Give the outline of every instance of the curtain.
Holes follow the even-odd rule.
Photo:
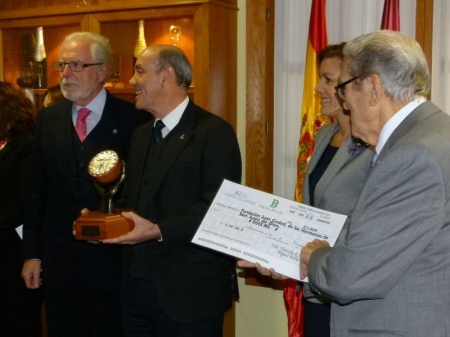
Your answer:
[[[450,23],[448,19],[450,16],[450,2],[447,0],[434,0],[433,40],[432,61],[432,79],[431,100],[446,113],[450,115]]]

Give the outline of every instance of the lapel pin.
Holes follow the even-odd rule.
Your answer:
[[[180,137],[180,140],[184,140],[185,136],[183,133]]]
[[[113,134],[117,134],[118,133],[117,129],[113,129]]]

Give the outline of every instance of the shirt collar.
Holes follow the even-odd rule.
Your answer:
[[[383,127],[380,133],[376,147],[376,152],[379,154],[383,148],[389,138],[398,126],[405,120],[407,116],[421,104],[427,100],[421,96],[415,98],[415,99],[403,107],[403,108],[393,115]]]
[[[186,97],[178,106],[162,119],[163,122],[168,131],[169,132],[174,129],[179,122],[189,102],[189,98],[187,95]],[[159,119],[155,119],[155,124],[156,122]]]
[[[89,109],[91,111],[91,115],[95,114],[96,115],[101,115],[104,109],[105,103],[106,103],[107,93],[104,87],[101,90],[94,99],[85,106],[84,107]],[[75,119],[79,109],[83,107],[75,104],[73,104],[72,107],[72,114],[75,115]]]

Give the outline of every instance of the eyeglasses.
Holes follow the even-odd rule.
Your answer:
[[[359,77],[360,76],[356,76],[334,87],[339,97],[342,101],[345,101],[345,87],[352,82],[358,79]]]
[[[66,65],[68,65],[70,70],[73,72],[81,72],[84,68],[92,66],[99,65],[100,65],[104,63],[99,63],[85,64],[81,62],[53,62],[52,65],[53,69],[58,70],[61,72],[65,71],[64,70]]]

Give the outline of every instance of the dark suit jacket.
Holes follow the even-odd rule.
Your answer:
[[[21,244],[21,240],[15,229],[23,223],[23,218],[25,206],[26,188],[28,182],[29,162],[33,140],[32,134],[20,133],[0,151],[0,264],[3,272],[0,280],[0,284],[16,282],[19,277],[23,262]]]
[[[32,157],[32,185],[24,229],[24,252],[26,258],[41,258],[42,262],[44,284],[55,289],[63,289],[68,283],[77,268],[92,285],[104,289],[118,289],[119,285],[116,275],[120,275],[120,264],[121,254],[120,247],[101,245],[95,245],[82,241],[76,241],[72,233],[72,226],[83,208],[94,210],[99,209],[99,197],[87,172],[87,166],[92,157],[99,152],[108,149],[115,150],[121,159],[126,159],[131,135],[135,128],[150,118],[150,114],[136,110],[132,104],[118,99],[108,93],[101,119],[82,144],[76,137],[71,115],[72,102],[68,101],[46,108],[39,113],[37,122],[36,139]]]
[[[234,265],[233,260],[226,256],[194,245],[191,241],[201,221],[224,178],[239,183],[241,178],[241,157],[235,132],[230,125],[220,118],[189,102],[179,123],[158,146],[151,148],[153,129],[153,123],[149,123],[137,129],[133,136],[128,166],[128,207],[136,209],[142,216],[160,225],[163,241],[151,241],[125,248],[127,256],[126,271],[133,277],[153,280],[157,294],[166,313],[173,319],[180,322],[190,322],[213,316],[221,315],[231,306],[230,276]]]
[[[41,329],[42,291],[27,289],[20,275],[23,264],[22,241],[16,230],[23,222],[27,188],[29,180],[29,165],[33,142],[33,134],[19,132],[0,152],[0,264],[1,268],[0,281],[0,336],[37,336]]]

